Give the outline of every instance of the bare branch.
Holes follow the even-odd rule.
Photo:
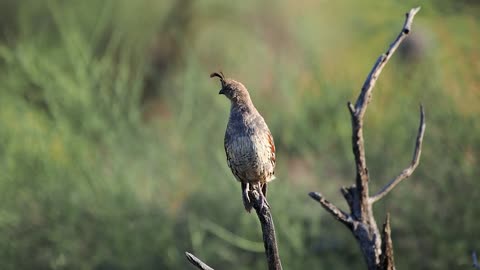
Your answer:
[[[472,251],[472,258],[473,264],[472,266],[476,269],[480,269],[480,264],[479,266],[477,255],[475,251]]]
[[[310,192],[309,195],[311,198],[320,203],[323,208],[329,212],[332,216],[350,229],[354,228],[353,227],[353,219],[346,213],[330,202],[323,197],[320,193],[316,192]]]
[[[215,270],[209,266],[196,257],[192,254],[188,252],[185,252],[186,257],[191,264],[195,266],[199,269],[204,270]]]
[[[383,270],[395,270],[394,262],[393,249],[393,245],[391,237],[390,219],[390,215],[388,212],[386,218],[384,225],[383,224],[382,237],[382,249],[381,262],[380,269]]]
[[[389,47],[385,54],[382,54],[377,60],[373,68],[368,75],[367,78],[362,87],[361,92],[356,102],[355,107],[357,117],[362,118],[366,110],[366,108],[371,98],[371,93],[374,86],[381,72],[388,61],[396,50],[400,44],[406,37],[410,32],[414,17],[421,7],[416,7],[418,8],[413,8],[406,14],[406,18],[403,26],[401,31],[396,38]]]
[[[426,126],[425,121],[425,115],[424,110],[422,104],[420,107],[420,124],[418,130],[414,152],[412,160],[410,166],[406,168],[397,176],[393,179],[376,194],[370,198],[370,203],[374,203],[382,198],[386,195],[397,185],[403,180],[409,177],[414,171],[418,165],[420,160],[422,144]]]
[[[275,230],[272,216],[271,214],[269,205],[265,198],[259,189],[259,186],[257,185],[254,190],[249,192],[249,197],[253,204],[253,208],[255,209],[261,225],[266,256],[269,270],[282,270],[282,267],[278,250],[277,246]]]

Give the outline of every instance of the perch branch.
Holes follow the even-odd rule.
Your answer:
[[[393,249],[393,245],[391,237],[390,216],[388,212],[387,214],[384,225],[383,224],[382,237],[382,246],[381,265],[380,269],[385,270],[393,270],[395,269],[394,262]]]
[[[254,190],[249,191],[249,197],[253,204],[253,208],[254,208],[261,224],[266,257],[267,257],[268,269],[271,270],[282,270],[282,267],[278,250],[277,246],[275,230],[273,221],[269,206],[264,196],[260,195],[259,186],[257,185]]]
[[[185,252],[186,257],[191,264],[195,266],[199,269],[204,270],[215,270],[209,266],[196,257],[192,254],[188,252]]]
[[[332,215],[332,216],[350,229],[354,228],[353,227],[353,221],[348,214],[343,211],[327,200],[319,193],[317,192],[310,192],[309,195],[312,198],[316,201],[320,203],[323,208]]]
[[[398,176],[393,179],[376,194],[370,198],[370,203],[374,203],[382,198],[386,195],[398,184],[403,180],[409,177],[414,171],[418,165],[420,160],[422,144],[426,126],[424,121],[425,116],[423,106],[420,106],[420,123],[417,135],[415,148],[412,160],[410,166],[403,170]]]

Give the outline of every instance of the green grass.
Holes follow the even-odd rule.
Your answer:
[[[319,191],[345,209],[338,188],[353,183],[354,171],[350,140],[350,120],[345,102],[354,100],[372,64],[400,29],[404,12],[415,5],[386,0],[374,8],[354,3],[301,2],[284,1],[261,4],[252,1],[234,4],[217,1],[92,1],[6,1],[0,4],[0,223],[0,264],[2,269],[188,269],[184,251],[191,251],[217,269],[265,269],[259,221],[242,210],[240,189],[226,165],[223,147],[223,134],[228,117],[228,100],[218,95],[219,84],[207,76],[216,69],[245,83],[274,135],[278,151],[277,180],[270,185],[269,198],[279,239],[280,253],[285,269],[347,269],[365,267],[357,244],[351,234],[307,196],[308,191]],[[416,172],[375,207],[378,222],[382,222],[386,212],[391,212],[396,263],[399,269],[454,269],[470,267],[470,250],[480,248],[478,224],[480,191],[479,183],[480,122],[476,120],[479,110],[478,22],[475,3],[452,13],[457,6],[443,0],[441,4],[426,2],[415,20],[413,31],[423,33],[427,40],[425,56],[415,61],[405,61],[398,52],[380,77],[365,119],[366,148],[372,189],[377,190],[410,163],[419,117],[419,102],[425,106],[427,126],[421,162]]]

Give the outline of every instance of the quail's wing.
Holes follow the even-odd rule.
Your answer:
[[[266,151],[268,154],[268,160],[271,164],[272,165],[272,169],[271,171],[273,175],[273,170],[275,166],[276,160],[276,156],[275,154],[276,150],[273,137],[264,119],[264,118],[259,115],[256,122],[256,125],[259,130],[261,130],[261,133],[265,134],[266,138],[262,136],[263,137],[265,141],[264,142],[266,145]]]
[[[260,152],[262,153],[261,157],[264,173],[267,181],[274,180],[274,170],[276,162],[276,151],[273,137],[265,121],[261,115],[258,116],[255,122],[255,127],[257,130],[257,134],[259,134],[260,141],[260,145],[262,145],[263,151]]]
[[[241,182],[245,177],[242,172],[241,167],[238,163],[238,151],[237,147],[238,147],[237,143],[235,141],[235,136],[231,135],[228,129],[226,130],[224,141],[224,147],[226,155],[227,161],[228,166],[231,170],[236,179]]]

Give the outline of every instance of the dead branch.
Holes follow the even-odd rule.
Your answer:
[[[199,269],[204,270],[215,270],[209,266],[196,257],[192,254],[188,252],[185,252],[186,257],[191,264],[195,266]]]
[[[401,43],[411,31],[411,27],[414,17],[421,8],[417,7],[410,10],[407,14],[402,29],[385,53],[378,58],[362,86],[361,91],[354,105],[348,101],[348,108],[351,116],[352,130],[352,148],[355,160],[356,174],[355,186],[343,187],[341,191],[349,206],[351,214],[347,214],[325,199],[318,193],[310,192],[310,196],[321,204],[328,212],[352,231],[359,244],[369,269],[395,269],[393,262],[393,248],[390,236],[390,224],[388,215],[381,235],[374,217],[372,207],[374,202],[378,201],[390,192],[399,183],[410,176],[419,164],[422,144],[425,129],[424,110],[421,106],[420,123],[413,158],[411,164],[392,180],[374,196],[369,197],[369,176],[365,153],[363,130],[365,113],[372,96],[373,89],[380,74],[386,64]]]

